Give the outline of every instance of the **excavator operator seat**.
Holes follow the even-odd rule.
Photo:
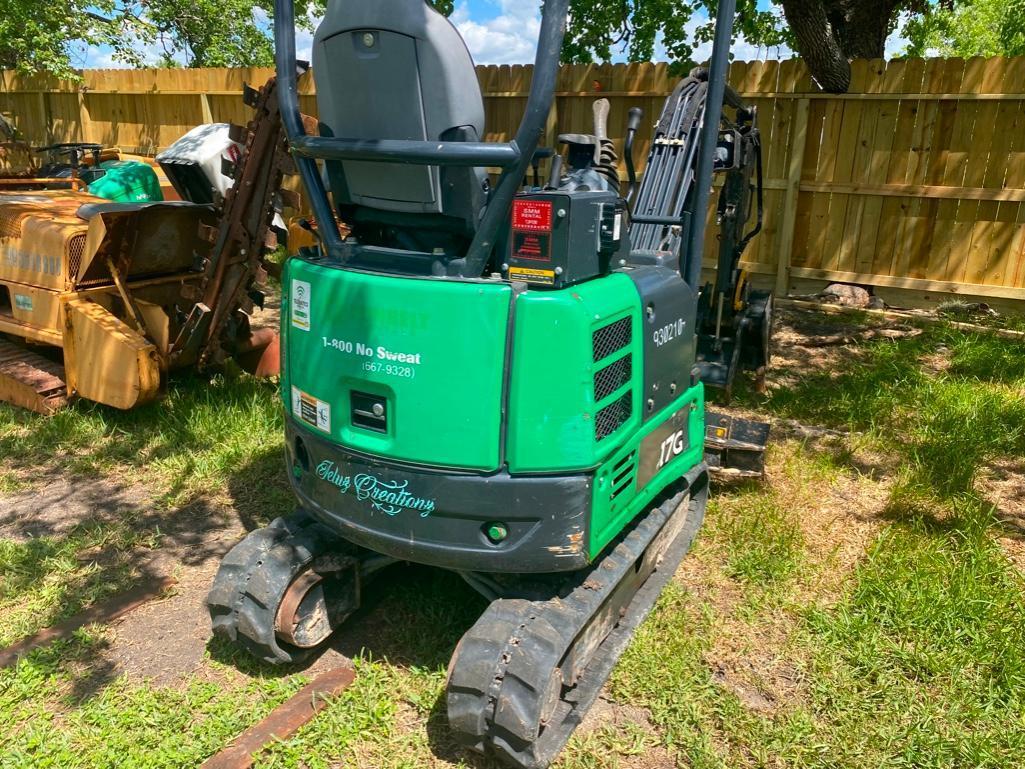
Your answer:
[[[322,136],[373,141],[384,139],[423,141],[482,141],[484,129],[484,106],[474,64],[463,40],[451,23],[422,0],[330,0],[326,15],[314,38],[313,63]],[[483,169],[344,160],[325,162],[327,179],[336,206],[343,217],[378,227],[377,231],[391,233],[401,241],[390,245],[405,248],[409,238],[422,240],[424,233],[446,234],[460,242],[473,236],[486,197],[487,175]],[[439,245],[420,242],[420,249]]]

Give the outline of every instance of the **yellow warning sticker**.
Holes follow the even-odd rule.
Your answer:
[[[311,426],[328,433],[331,431],[331,409],[329,404],[314,397],[292,386],[292,410],[294,415]]]
[[[510,279],[517,279],[529,283],[548,285],[554,285],[556,273],[552,270],[546,270],[516,267],[510,267],[509,272]]]

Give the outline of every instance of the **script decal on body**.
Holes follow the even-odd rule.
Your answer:
[[[317,466],[317,474],[320,479],[336,486],[341,494],[352,493],[359,501],[368,501],[373,509],[393,517],[403,511],[419,512],[420,517],[428,517],[435,509],[435,500],[416,496],[408,490],[409,481],[387,481],[368,473],[349,475],[339,471],[335,463],[329,460],[324,460]]]

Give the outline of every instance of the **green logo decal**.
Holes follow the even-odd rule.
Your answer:
[[[291,320],[292,326],[305,331],[310,330],[311,285],[307,282],[295,280],[292,284],[291,293]]]

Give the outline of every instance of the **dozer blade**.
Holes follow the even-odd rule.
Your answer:
[[[0,400],[45,415],[52,413],[67,405],[67,388],[64,379],[63,367],[38,354],[11,343],[0,340]]]
[[[771,425],[717,412],[706,411],[705,460],[712,472],[726,476],[758,478],[764,475],[765,452]]]

